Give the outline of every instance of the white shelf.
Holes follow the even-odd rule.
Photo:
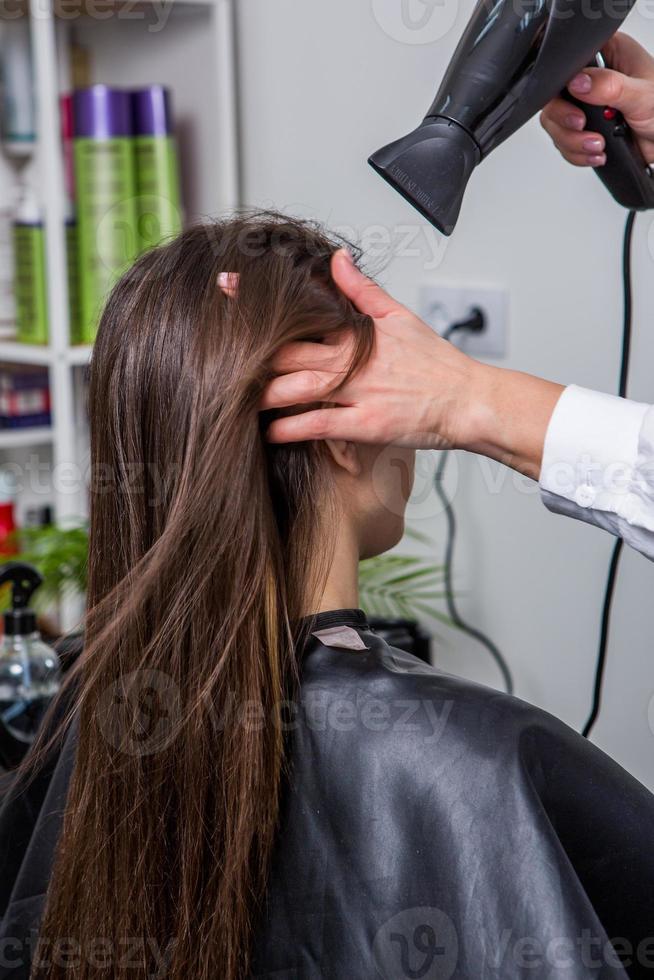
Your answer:
[[[48,366],[52,363],[54,356],[53,349],[49,346],[45,345],[29,344],[12,341],[0,341],[0,361],[22,364],[32,364]]]
[[[69,347],[65,354],[65,359],[69,364],[74,366],[81,365],[85,365],[89,363],[93,349],[92,345],[80,345]]]
[[[51,427],[29,427],[16,429],[6,430],[0,430],[0,450],[5,450],[26,447],[51,444],[53,440],[53,431]]]
[[[64,217],[67,211],[59,121],[59,93],[70,90],[70,41],[88,50],[92,81],[123,87],[136,87],[161,82],[171,89],[179,139],[183,199],[188,222],[235,209],[239,203],[239,160],[236,86],[234,0],[173,0],[163,8],[158,0],[138,0],[125,17],[96,18],[83,2],[72,21],[62,0],[39,0],[38,4],[18,0],[18,8],[29,12],[37,112],[38,140],[36,166],[45,230],[49,343],[41,346],[0,339],[0,362],[45,366],[49,371],[53,427],[0,431],[0,447],[11,462],[19,461],[26,446],[45,446],[51,459],[53,477],[48,495],[57,523],[83,515],[87,505],[85,488],[70,494],[53,479],[59,467],[78,466],[85,472],[89,436],[80,423],[85,415],[85,400],[76,368],[89,363],[92,346],[70,346],[67,260]],[[61,623],[66,629],[72,620],[64,608]]]
[[[24,364],[50,366],[56,361],[62,361],[72,366],[85,365],[89,362],[92,351],[92,345],[79,345],[71,346],[59,351],[48,345],[34,345],[10,341],[0,341],[0,361],[15,364]]]

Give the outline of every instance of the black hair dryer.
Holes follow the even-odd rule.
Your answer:
[[[456,224],[465,190],[473,170],[489,152],[519,128],[558,93],[575,103],[565,88],[570,79],[587,65],[605,65],[598,53],[632,8],[634,0],[514,0],[479,0],[451,61],[435,99],[421,125],[410,134],[373,154],[369,161],[373,168],[444,234],[449,235]],[[587,129],[601,133],[606,138],[606,163],[595,170],[616,200],[626,208],[642,210],[654,207],[654,178],[622,116],[612,107],[593,107],[578,101],[587,117]]]

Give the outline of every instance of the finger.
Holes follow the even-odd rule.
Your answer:
[[[361,422],[355,409],[347,408],[327,408],[314,410],[272,421],[267,432],[267,440],[274,443],[290,443],[320,439],[335,438],[351,441],[361,441]]]
[[[293,342],[285,345],[275,356],[272,361],[272,367],[275,373],[282,374],[304,370],[324,370],[345,371],[348,363],[348,352],[345,346],[330,345],[310,342]]]
[[[239,281],[239,273],[220,272],[217,277],[217,282],[219,287],[228,298],[234,298],[237,293]]]
[[[633,38],[622,32],[618,32],[602,48],[602,53],[608,66],[617,71],[639,79],[654,79],[654,60],[647,50]]]
[[[605,139],[601,134],[590,132],[575,132],[562,126],[550,120],[547,127],[547,131],[557,148],[568,157],[572,155],[582,155],[595,156],[605,151]]]
[[[261,410],[287,407],[332,399],[334,390],[338,386],[339,378],[332,373],[306,370],[280,376],[269,383],[263,393],[260,406]]]
[[[606,162],[606,154],[590,155],[586,153],[570,153],[561,151],[562,155],[567,162],[577,167],[594,167],[603,166]]]
[[[612,69],[587,68],[572,79],[568,86],[569,91],[576,97],[592,105],[604,105],[614,107],[631,119],[648,118],[652,115],[651,94],[651,82],[644,80],[630,77]]]
[[[548,133],[552,136],[552,127],[557,126],[564,129],[579,132],[584,130],[586,123],[586,118],[584,112],[572,105],[567,99],[557,98],[550,101],[542,112],[540,118],[541,123]]]
[[[356,267],[350,254],[346,249],[341,249],[333,255],[331,266],[332,276],[339,289],[352,301],[359,311],[372,317],[379,318],[398,312],[401,306],[380,287],[365,275]]]

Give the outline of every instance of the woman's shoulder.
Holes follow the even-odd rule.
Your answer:
[[[577,734],[548,713],[516,697],[464,678],[443,671],[426,663],[410,653],[392,646],[372,630],[345,626],[313,633],[303,659],[302,684],[303,700],[314,699],[343,707],[349,702],[357,705],[360,711],[367,705],[370,713],[375,705],[379,714],[391,717],[403,712],[412,716],[412,732],[430,735],[435,715],[448,719],[448,724],[463,728],[471,741],[481,740],[484,744],[491,733],[517,736],[528,727],[536,725],[567,730],[573,738]]]
[[[386,765],[409,769],[413,780],[430,787],[436,774],[454,765],[475,776],[478,788],[505,781],[509,776],[519,780],[527,779],[540,797],[556,796],[561,788],[581,787],[594,781],[632,793],[654,810],[654,797],[612,759],[556,716],[519,698],[442,671],[389,644],[371,630],[352,629],[352,647],[338,646],[344,637],[313,636],[306,653],[302,678],[302,702],[307,723],[319,715],[332,752],[340,744],[345,753],[384,758]]]

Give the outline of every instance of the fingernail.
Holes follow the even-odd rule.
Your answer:
[[[590,91],[592,86],[592,81],[590,76],[585,73],[580,73],[571,80],[568,87],[572,91],[580,93],[586,93]]]
[[[343,247],[341,250],[349,263],[353,265],[354,265],[354,260],[352,255],[350,251],[347,247]]]
[[[217,276],[217,283],[219,287],[228,297],[233,298],[237,292],[239,281],[239,273],[220,272]]]
[[[576,114],[570,114],[565,117],[565,122],[568,127],[577,131],[583,130],[585,123],[585,119],[582,115]]]
[[[590,152],[594,152],[596,154],[600,153],[604,148],[604,141],[600,138],[588,138],[583,140],[582,145],[583,149]]]
[[[606,154],[599,154],[597,155],[592,155],[588,157],[588,163],[592,166],[599,166],[603,165],[606,161]]]

